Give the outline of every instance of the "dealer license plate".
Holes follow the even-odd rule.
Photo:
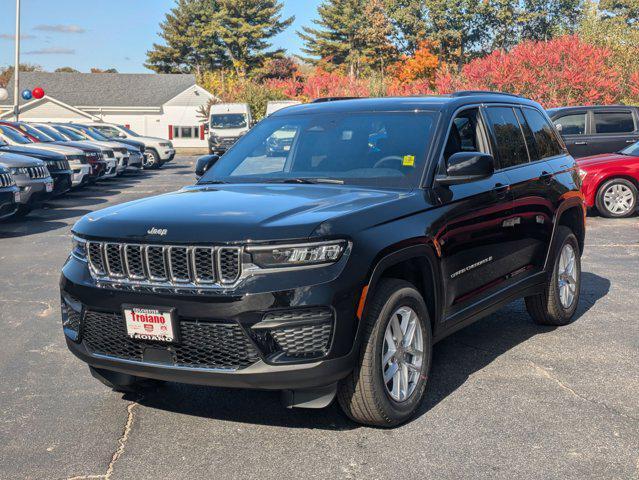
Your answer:
[[[45,189],[47,193],[49,193],[53,191],[54,186],[52,182],[47,182],[45,185]]]
[[[174,327],[175,323],[174,309],[167,308],[147,307],[123,306],[123,311],[125,319],[128,336],[134,339],[169,343],[175,341],[175,331]]]
[[[14,201],[15,203],[19,203],[21,199],[21,195],[20,192],[15,192],[14,195]]]

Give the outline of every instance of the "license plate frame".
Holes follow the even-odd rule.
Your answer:
[[[178,342],[178,334],[176,308],[170,307],[125,304],[127,305],[122,305],[122,314],[127,336],[134,340],[149,342],[166,345],[173,344]],[[137,319],[133,314],[140,315]]]
[[[46,193],[50,193],[53,192],[54,186],[53,182],[46,182],[45,185],[45,189]]]

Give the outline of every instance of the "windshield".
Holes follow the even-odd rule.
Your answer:
[[[37,138],[41,142],[47,143],[55,141],[51,137],[43,133],[30,125],[24,123],[20,123],[18,127],[20,129],[33,137]]]
[[[210,127],[218,129],[245,128],[247,126],[245,114],[236,114],[230,113],[228,114],[215,114],[211,115]]]
[[[639,142],[636,142],[621,150],[619,153],[630,156],[639,156]]]
[[[55,125],[54,128],[60,132],[71,140],[76,141],[82,141],[86,140],[86,138],[72,130],[68,128],[59,125]]]
[[[349,113],[279,116],[266,118],[250,131],[205,174],[199,183],[216,182],[232,183],[251,182],[312,183],[319,182],[344,183],[383,187],[398,187],[409,188],[418,186],[435,117],[433,112],[375,113]]]
[[[88,127],[77,127],[80,131],[91,139],[98,141],[110,141],[110,139],[100,133],[96,130]]]
[[[51,138],[56,141],[67,141],[67,139],[56,130],[53,128],[49,126],[41,125],[39,125],[35,127],[31,127],[38,131],[45,133],[45,134]]]
[[[125,126],[119,125],[118,124],[118,128],[122,130],[127,133],[127,134],[135,137],[139,137],[140,135]]]
[[[13,142],[20,144],[29,144],[34,143],[30,139],[20,132],[11,127],[4,125],[0,125],[0,133]]]

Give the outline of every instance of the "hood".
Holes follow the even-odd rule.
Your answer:
[[[28,167],[43,166],[46,164],[42,161],[28,156],[23,155],[5,152],[0,152],[0,165],[8,168],[11,167],[17,168],[18,167]]]
[[[323,232],[338,231],[345,234],[344,229],[352,231],[386,220],[389,216],[396,217],[407,214],[415,206],[408,199],[417,195],[404,191],[389,191],[346,186],[312,185],[274,185],[243,184],[239,185],[216,185],[188,187],[177,192],[130,202],[87,214],[72,229],[80,235],[97,238],[147,242],[202,244],[229,242],[306,239],[324,222],[337,219],[344,222],[338,229],[322,228]],[[165,236],[149,235],[151,228],[168,231]],[[368,215],[363,212],[374,208],[377,212]]]
[[[14,153],[35,157],[40,159],[49,160],[66,160],[65,155],[51,150],[43,149],[38,146],[37,147],[35,143],[34,146],[22,146],[12,145],[4,146],[0,147],[0,151],[4,151]]]
[[[135,136],[137,137],[129,137],[129,139],[139,141],[143,143],[170,143],[170,141],[169,140],[157,137],[139,136]]]
[[[68,156],[82,155],[83,151],[79,149],[70,146],[60,145],[49,143],[41,143],[34,143],[33,147],[34,146],[43,150],[59,153],[63,155]]]
[[[631,159],[635,159],[636,157],[629,156],[616,153],[610,153],[608,154],[603,154],[580,158],[576,160],[579,167],[587,169],[588,167],[592,167],[604,164],[608,164],[613,162],[624,161]]]
[[[101,153],[101,149],[99,147],[78,141],[67,141],[63,142],[56,142],[53,144],[64,146],[72,147],[80,150],[87,153],[92,152]]]

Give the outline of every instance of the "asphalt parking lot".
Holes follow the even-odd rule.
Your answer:
[[[619,221],[590,216],[583,262],[582,298],[576,321],[558,329],[533,325],[520,301],[439,343],[435,348],[430,390],[415,420],[393,431],[361,427],[347,420],[335,405],[322,411],[285,410],[277,393],[248,391],[167,384],[139,398],[111,392],[91,377],[86,367],[66,350],[59,317],[58,276],[70,248],[70,227],[83,214],[109,205],[173,190],[193,182],[193,157],[178,159],[163,170],[102,183],[51,202],[48,209],[34,212],[25,220],[0,225],[0,479],[106,478],[111,479],[202,478],[375,478],[624,479],[639,477],[639,217]]]

